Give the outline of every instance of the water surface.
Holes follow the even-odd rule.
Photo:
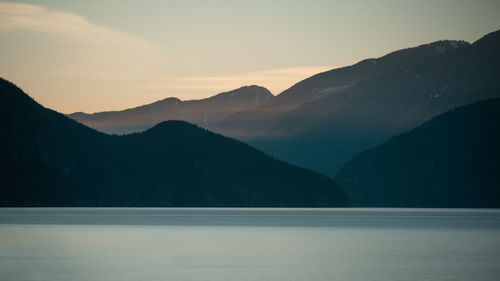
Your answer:
[[[221,280],[452,280],[500,280],[500,210],[420,209],[204,209],[150,208],[0,208],[0,280]]]

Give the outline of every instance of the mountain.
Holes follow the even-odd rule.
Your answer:
[[[393,52],[382,57],[374,59],[367,59],[351,66],[339,68],[317,74],[297,83],[290,88],[277,95],[271,102],[262,107],[249,109],[237,112],[217,124],[215,130],[226,135],[240,137],[246,140],[269,136],[278,136],[287,135],[300,131],[304,125],[308,123],[310,117],[321,116],[325,110],[331,110],[339,106],[339,104],[327,104],[323,107],[314,106],[315,109],[299,106],[317,101],[315,105],[322,105],[325,97],[338,95],[362,81],[376,78],[388,73],[413,65],[431,61],[442,54],[471,45],[464,41],[457,41],[445,40]],[[292,119],[297,122],[286,128],[281,119],[287,120]],[[294,111],[298,107],[303,110]]]
[[[434,118],[415,129],[392,138],[378,147],[358,154],[341,169],[336,178],[347,191],[351,197],[353,205],[367,207],[490,207],[500,207],[500,133],[500,98],[477,102],[451,110]]]
[[[92,114],[88,114],[81,112],[72,113],[67,116],[85,125],[107,133],[122,134],[143,131],[163,121],[172,120],[182,120],[199,125],[205,128],[209,128],[221,120],[229,116],[235,112],[252,108],[258,108],[266,104],[275,97],[265,88],[253,85],[243,87],[227,92],[222,93],[205,99],[183,101],[177,98],[168,98],[149,104],[133,108],[120,111],[116,111],[100,112]]]
[[[171,121],[163,122],[144,132],[124,136],[108,135],[89,128],[52,110],[44,108],[11,83],[0,78],[0,168],[3,174],[0,178],[0,206],[283,206],[320,207],[349,205],[349,200],[345,192],[331,179],[306,169],[299,168],[274,159],[246,144],[208,131],[182,121]]]
[[[249,106],[248,98],[240,107],[217,106],[207,115],[207,102],[194,110],[183,105],[190,103],[174,99],[159,102],[158,110],[150,109],[154,104],[120,112],[102,113],[91,115],[74,114],[69,116],[87,125],[109,133],[120,133],[143,130],[162,120],[171,119],[187,120],[212,131],[244,141],[279,159],[326,174],[333,177],[347,160],[358,152],[380,144],[391,136],[413,128],[435,116],[452,108],[479,100],[498,96],[496,91],[487,90],[499,88],[498,51],[498,32],[494,32],[472,44],[464,41],[444,40],[396,51],[379,58],[364,60],[351,66],[335,69],[318,74],[299,82],[275,97],[270,94],[255,106]],[[232,109],[218,114],[224,108]]]
[[[297,85],[304,84],[303,96],[311,96],[315,89],[334,89],[341,86],[347,86],[315,100],[303,103],[275,118],[267,121],[269,126],[251,125],[265,129],[255,134],[247,136],[235,135],[246,142],[282,160],[334,176],[346,161],[359,152],[382,143],[393,135],[409,130],[436,116],[453,108],[480,100],[500,96],[500,53],[500,30],[487,35],[472,44],[468,44],[460,41],[441,41],[392,53],[379,59],[361,62],[351,67],[334,70],[305,80]],[[236,122],[231,125],[237,128],[245,128],[246,122]],[[343,73],[349,73],[349,83],[341,79]],[[213,130],[230,135],[230,130]],[[219,124],[235,121],[230,117]],[[275,98],[272,103],[276,103],[285,92]],[[300,95],[300,90],[293,91],[294,95]]]

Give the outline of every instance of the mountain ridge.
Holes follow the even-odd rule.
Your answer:
[[[246,144],[208,131],[183,121],[166,121],[147,131],[124,136],[108,135],[87,127],[52,110],[44,108],[10,82],[0,79],[0,165],[3,175],[0,179],[0,206],[116,206],[253,207],[308,207],[349,206],[349,200],[344,190],[331,179],[318,173],[281,162]]]
[[[221,121],[213,130],[230,136],[237,137],[246,141],[259,138],[263,135],[282,135],[282,131],[277,133],[274,129],[287,115],[298,107],[313,102],[321,103],[323,98],[344,92],[356,84],[366,80],[372,79],[395,70],[431,60],[436,57],[448,52],[471,45],[466,41],[449,40],[441,40],[391,52],[379,58],[364,59],[352,65],[338,68],[316,74],[297,83],[279,94],[266,107],[237,112]],[[248,124],[247,120],[252,120],[253,124]],[[246,125],[242,127],[239,122]]]
[[[175,97],[169,97],[147,104],[122,110],[97,112],[90,114],[82,112],[77,112],[67,115],[67,116],[84,124],[107,133],[116,133],[121,134],[142,131],[155,125],[160,122],[170,120],[185,120],[206,127],[224,118],[233,112],[239,110],[252,107],[259,107],[273,99],[274,97],[270,91],[263,87],[255,85],[241,87],[227,92],[223,92],[207,98],[195,100],[189,100],[183,101]]]
[[[357,154],[339,171],[336,178],[346,189],[351,197],[353,205],[363,207],[452,207],[469,208],[500,207],[500,178],[498,174],[500,167],[498,160],[500,156],[500,98],[479,101],[468,105],[458,107],[437,116],[416,128],[393,137],[379,146]]]
[[[430,60],[420,62],[390,71],[373,79],[360,81],[355,85],[342,91],[311,102],[302,104],[290,111],[268,129],[272,133],[254,138],[240,138],[280,159],[333,176],[343,164],[358,152],[381,143],[393,135],[415,127],[435,116],[452,108],[482,99],[499,96],[499,92],[494,90],[500,88],[500,71],[497,66],[500,61],[498,49],[500,49],[499,30],[483,37],[472,44],[451,50],[443,54],[439,53]]]

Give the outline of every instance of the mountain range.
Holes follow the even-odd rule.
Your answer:
[[[464,41],[444,40],[396,51],[375,59],[367,59],[351,66],[339,68],[318,74],[299,82],[276,96],[272,96],[266,89],[255,86],[242,88],[230,92],[237,96],[242,89],[253,91],[239,105],[239,109],[219,103],[205,103],[193,114],[177,114],[175,110],[149,110],[150,105],[113,113],[71,114],[71,118],[102,131],[128,133],[152,126],[161,119],[179,119],[189,121],[212,131],[244,141],[264,151],[277,158],[293,164],[312,169],[333,177],[346,162],[359,152],[381,144],[393,135],[407,131],[438,115],[456,107],[480,100],[499,96],[500,82],[500,55],[500,30],[489,34],[471,44]],[[206,122],[204,117],[205,107],[215,112],[224,112]],[[152,120],[146,125],[136,126],[135,120]],[[262,93],[259,103],[252,103],[258,93]],[[130,113],[140,111],[140,116]],[[155,119],[147,116],[162,116]],[[105,129],[98,124],[107,124]]]
[[[324,96],[314,101],[304,103],[283,115],[267,122],[274,123],[272,128],[251,137],[241,139],[285,161],[316,170],[331,176],[335,175],[341,167],[357,153],[380,144],[392,136],[416,127],[436,116],[456,107],[484,99],[500,96],[500,75],[500,52],[500,32],[496,31],[471,44],[458,41],[442,41],[396,52],[378,59],[361,62],[351,67],[334,70],[311,78],[313,80],[332,81],[331,85],[326,82],[321,89],[338,87],[346,84],[342,82],[334,83],[347,73],[361,78],[355,84]],[[320,82],[311,83],[311,93]],[[365,79],[367,73],[374,73],[370,78]],[[230,122],[230,117],[222,122]],[[398,65],[392,61],[399,61]]]
[[[233,139],[213,133],[183,121],[168,121],[160,123],[143,132],[124,136],[108,135],[82,125],[61,114],[41,106],[10,82],[0,79],[0,167],[2,173],[0,180],[0,206],[201,206],[236,207],[247,206],[274,207],[285,206],[308,207],[349,206],[349,199],[344,190],[331,179],[318,173],[281,162],[250,146]]]
[[[42,107],[11,83],[0,79],[0,148],[2,167],[0,206],[283,206],[312,207],[343,206],[380,207],[500,207],[498,170],[500,123],[500,31],[495,31],[474,42],[444,40],[393,52],[377,59],[367,59],[351,66],[331,70],[303,80],[276,96],[263,87],[248,86],[200,100],[185,101],[170,98],[127,110],[89,114],[78,112],[66,116]]]
[[[174,97],[167,98],[153,103],[133,108],[120,111],[111,111],[88,114],[81,112],[75,112],[67,116],[81,123],[106,133],[115,134],[124,134],[146,130],[163,121],[172,120],[182,120],[208,128],[226,118],[235,112],[252,108],[258,108],[264,106],[275,97],[266,89],[258,86],[253,85],[243,87],[227,92],[221,93],[205,99],[183,101]]]

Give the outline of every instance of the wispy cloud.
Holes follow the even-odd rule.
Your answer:
[[[297,82],[315,74],[332,69],[332,66],[306,66],[304,67],[297,67],[273,69],[250,72],[235,74],[212,76],[170,76],[157,78],[155,82],[146,87],[152,89],[177,90],[202,90],[215,92],[230,90],[245,85],[255,84],[266,87],[275,94],[277,94],[291,86]]]
[[[128,47],[150,49],[150,46],[143,40],[134,36],[91,23],[84,17],[72,13],[61,11],[48,9],[44,7],[35,5],[5,2],[0,2],[0,31],[14,31],[21,30],[47,33],[59,36],[63,36],[86,44],[111,45],[117,47]]]
[[[49,57],[56,55],[46,69],[55,76],[63,78],[94,79],[119,79],[123,78],[132,79],[139,76],[144,76],[145,71],[156,59],[152,46],[142,39],[138,37],[89,22],[86,18],[72,13],[50,9],[36,5],[5,2],[0,2],[0,32],[15,34],[21,36],[25,35],[27,44],[41,43],[34,40],[44,40],[50,44],[51,53],[43,54],[44,50],[32,50],[39,56]],[[44,37],[30,37],[29,34],[38,34]],[[14,55],[17,50],[8,50]]]
[[[152,45],[139,37],[90,22],[87,18],[68,12],[51,9],[38,5],[4,2],[0,2],[0,41],[8,43],[0,45],[0,73],[9,80],[22,82],[21,86],[46,106],[66,112],[81,110],[100,110],[114,107],[125,107],[148,100],[143,93],[137,90],[153,76],[155,64],[158,58]]]

